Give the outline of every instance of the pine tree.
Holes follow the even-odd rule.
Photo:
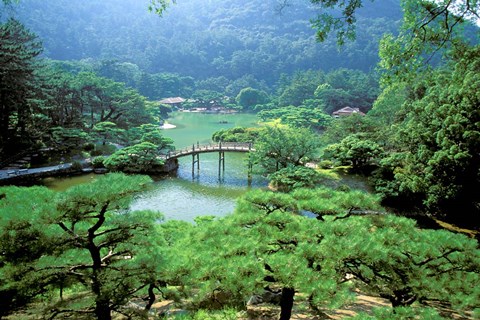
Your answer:
[[[127,210],[133,194],[146,188],[151,180],[144,176],[126,176],[122,174],[110,174],[90,184],[80,185],[58,194],[43,187],[28,188],[6,187],[0,189],[3,198],[0,204],[0,316],[5,315],[46,293],[50,293],[50,298],[43,311],[37,311],[48,318],[64,317],[77,317],[81,315],[91,315],[98,319],[111,319],[113,311],[121,312],[128,316],[142,311],[128,310],[125,306],[135,295],[150,296],[145,312],[155,298],[146,291],[156,287],[156,269],[160,264],[159,249],[161,245],[156,241],[161,239],[155,236],[155,224],[161,216],[154,212]]]
[[[28,131],[33,119],[33,100],[35,89],[36,70],[38,70],[38,64],[36,58],[42,51],[42,46],[36,35],[27,30],[21,23],[11,18],[4,23],[0,25],[0,147],[8,148],[28,137]]]

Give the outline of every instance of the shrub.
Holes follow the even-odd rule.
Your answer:
[[[105,168],[104,162],[106,158],[107,157],[102,156],[98,156],[98,157],[93,158],[92,163],[93,167],[97,169],[98,168]]]
[[[334,165],[333,161],[329,160],[324,160],[319,163],[319,167],[322,169],[330,169],[334,167]]]
[[[93,157],[94,156],[103,155],[108,155],[112,154],[117,150],[116,146],[108,144],[104,145],[96,145],[95,149],[96,150],[91,153]]]
[[[83,167],[82,163],[78,161],[74,161],[71,166],[71,169],[75,171],[80,171],[84,168]]]
[[[90,143],[85,143],[83,146],[83,150],[87,152],[91,152],[95,149],[95,145],[94,144],[89,142]]]
[[[315,169],[303,167],[290,167],[284,168],[274,173],[269,175],[270,180],[272,185],[280,191],[284,192],[288,192],[294,189],[299,188],[306,188],[313,187],[319,182],[322,177]]]
[[[153,173],[161,171],[164,161],[159,157],[158,153],[157,146],[148,142],[144,142],[121,149],[117,151],[108,158],[104,160],[105,167],[111,171],[119,171],[133,173]]]
[[[347,185],[343,184],[341,185],[336,188],[337,191],[344,192],[350,192],[351,190],[351,188]]]

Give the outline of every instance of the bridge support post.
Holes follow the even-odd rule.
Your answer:
[[[252,183],[253,164],[252,157],[250,152],[247,157],[248,157],[248,166],[247,170],[248,182],[248,186],[251,187]],[[249,151],[251,148],[251,143],[249,146]]]
[[[219,164],[218,169],[219,179],[221,176],[223,172],[224,175],[225,169],[225,156],[224,151],[220,151],[219,154]]]
[[[192,156],[192,178],[194,177],[195,173],[195,163],[197,166],[197,173],[199,173],[200,167],[199,153],[193,153]]]

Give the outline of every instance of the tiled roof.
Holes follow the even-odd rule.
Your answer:
[[[173,104],[182,103],[186,101],[186,100],[180,97],[172,97],[170,98],[166,98],[162,100],[158,101],[161,103],[168,104]]]
[[[359,108],[344,107],[344,108],[338,110],[334,112],[333,111],[333,115],[337,115],[344,114],[344,115],[349,114],[357,113],[361,115],[364,115],[364,113],[359,110]]]

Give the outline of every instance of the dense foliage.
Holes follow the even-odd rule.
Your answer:
[[[256,292],[256,299],[278,296],[276,303],[281,306],[280,319],[289,319],[297,292],[301,293],[312,309],[323,310],[341,305],[353,298],[351,288],[360,287],[366,292],[379,295],[390,300],[394,310],[383,311],[384,318],[394,318],[398,308],[400,313],[412,316],[431,313],[439,315],[429,309],[425,301],[439,299],[450,302],[458,310],[464,308],[478,308],[478,288],[465,283],[462,279],[470,279],[471,283],[478,283],[479,250],[475,241],[464,236],[445,231],[419,230],[412,220],[391,216],[358,216],[359,212],[381,210],[375,197],[357,191],[345,192],[322,188],[318,189],[299,189],[291,194],[257,191],[250,192],[239,201],[236,211],[233,215],[214,221],[210,219],[198,219],[196,227],[180,227],[188,235],[173,238],[172,248],[176,254],[173,272],[194,291],[186,291],[189,296],[195,291],[194,305],[198,308],[217,308],[240,305]],[[305,218],[301,213],[318,214],[319,219]],[[405,311],[402,307],[411,306],[415,302],[417,307]]]
[[[0,223],[1,233],[1,272],[0,292],[2,299],[1,312],[5,315],[42,294],[49,293],[49,297],[42,301],[39,313],[50,318],[81,317],[89,314],[99,319],[111,319],[112,310],[132,315],[137,311],[124,308],[128,301],[142,289],[150,285],[155,285],[157,265],[160,258],[158,245],[152,246],[149,236],[154,230],[154,223],[162,216],[152,212],[129,212],[128,205],[131,196],[147,187],[150,179],[142,176],[128,177],[118,174],[112,174],[87,185],[78,186],[57,194],[45,188],[34,189],[11,187],[2,188],[0,192],[3,198],[0,205],[1,217]],[[53,296],[54,291],[60,296]]]
[[[35,101],[35,93],[38,86],[37,63],[36,57],[41,53],[42,47],[40,42],[34,34],[24,28],[22,24],[16,20],[11,19],[0,25],[0,115],[0,149],[4,152],[12,145],[20,143],[39,135],[38,130],[34,127],[34,123],[41,119],[37,113],[39,105]]]
[[[149,102],[135,90],[113,80],[99,76],[93,72],[71,72],[65,65],[36,58],[41,50],[41,45],[37,38],[17,20],[10,19],[0,26],[1,53],[0,74],[1,79],[0,92],[1,119],[0,146],[1,151],[0,162],[29,150],[36,151],[42,148],[54,148],[62,157],[73,151],[78,152],[91,143],[105,144],[110,143],[124,144],[139,143],[145,130],[140,127],[152,123],[158,123],[165,114],[164,109],[157,103]],[[165,149],[172,142],[164,139],[156,126],[157,131],[149,133],[144,139],[157,145],[159,149]]]
[[[413,89],[417,96],[406,103],[403,110],[406,114],[395,137],[397,144],[382,163],[382,178],[379,182],[377,188],[389,196],[398,194],[411,197],[413,201],[423,201],[425,205],[433,211],[440,211],[448,214],[478,219],[480,198],[474,190],[478,187],[480,180],[478,173],[480,134],[479,120],[477,111],[479,103],[477,90],[478,84],[479,49],[475,48],[464,53],[451,69],[440,70],[432,73],[417,83]]]
[[[138,144],[120,149],[103,161],[104,166],[111,171],[118,171],[132,173],[154,173],[161,170],[163,164],[165,163],[158,153],[157,146],[149,142],[143,142]]]
[[[212,136],[212,140],[216,142],[222,141],[225,142],[243,142],[254,143],[262,133],[263,129],[261,128],[253,128],[236,127],[228,129],[222,129],[215,132]]]
[[[478,225],[480,214],[479,196],[475,191],[480,180],[478,173],[478,137],[480,130],[478,123],[478,96],[473,89],[477,85],[478,61],[478,32],[469,23],[478,16],[478,1],[412,1],[406,0],[401,3],[406,8],[400,35],[385,35],[380,48],[383,91],[366,117],[351,117],[337,121],[327,129],[322,139],[325,144],[335,143],[325,148],[325,154],[342,161],[348,161],[355,167],[371,160],[380,165],[373,178],[378,193],[382,194],[386,203],[409,210],[428,211],[432,215],[447,217],[469,224]],[[351,5],[350,9],[342,13],[346,16],[353,16],[363,1],[317,1],[321,4],[336,6],[342,3]],[[351,32],[355,19],[338,25],[340,32]],[[434,63],[438,58],[442,58],[442,63]],[[458,27],[463,24],[465,29]]]
[[[289,167],[281,169],[269,175],[270,184],[276,189],[283,192],[288,192],[294,189],[299,188],[304,188],[315,187],[324,177],[319,173],[315,170],[311,168],[300,166],[302,167]]]
[[[96,2],[58,0],[46,2],[37,0],[22,0],[15,10],[20,19],[44,40],[47,57],[61,60],[102,59],[120,63],[118,71],[106,67],[104,76],[126,76],[130,78],[113,78],[117,81],[128,83],[134,78],[144,77],[143,73],[162,78],[162,74],[173,74],[193,77],[198,80],[227,78],[230,82],[250,76],[270,86],[275,83],[282,73],[291,74],[299,70],[316,69],[330,70],[343,67],[368,71],[378,62],[377,49],[383,32],[395,32],[401,13],[398,2],[392,1],[387,5],[381,3],[375,4],[376,8],[364,10],[360,14],[357,41],[347,46],[339,54],[333,38],[319,46],[308,20],[316,13],[307,1],[295,3],[295,7],[285,7],[280,13],[277,1],[250,0],[240,4],[233,1],[208,1],[201,4],[190,0],[178,1],[164,12],[161,18],[146,11],[148,1],[127,0],[121,3],[111,0]],[[380,15],[378,10],[388,8]],[[156,91],[165,89],[152,86]],[[139,87],[141,93],[150,96]],[[262,88],[250,85],[257,90]],[[115,68],[116,63],[109,65]]]
[[[375,142],[366,138],[365,135],[357,134],[358,135],[351,134],[336,144],[331,144],[323,150],[324,153],[323,158],[339,161],[343,165],[351,165],[354,170],[361,169],[373,163],[374,161],[379,159],[383,152],[380,146]]]
[[[268,126],[261,133],[255,144],[255,153],[253,153],[254,161],[262,166],[266,173],[272,173],[280,169],[292,166],[303,166],[310,160],[314,158],[318,145],[317,137],[313,132],[308,129],[293,129],[289,127],[272,126]]]

